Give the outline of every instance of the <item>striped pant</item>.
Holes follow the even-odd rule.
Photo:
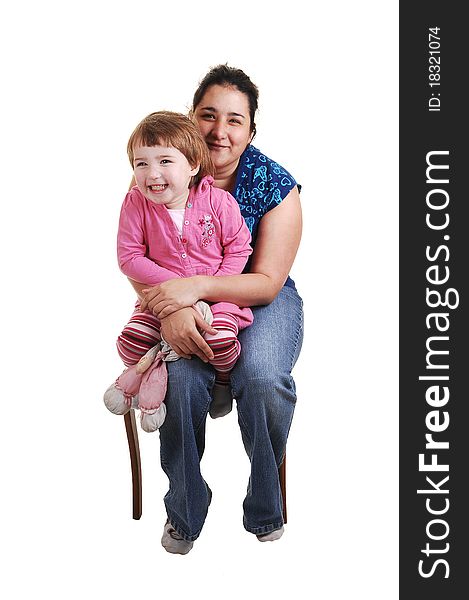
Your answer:
[[[203,333],[204,338],[214,354],[214,358],[209,361],[216,370],[216,381],[220,383],[228,383],[231,371],[240,355],[241,345],[237,338],[238,330],[238,319],[229,313],[222,312],[214,314],[212,326],[219,331],[215,334]],[[152,314],[148,312],[140,312],[138,305],[130,320],[118,338],[116,343],[118,353],[126,367],[136,364],[143,355],[160,341],[160,321]]]

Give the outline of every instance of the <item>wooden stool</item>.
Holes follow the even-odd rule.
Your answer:
[[[138,434],[136,423],[134,410],[130,410],[124,417],[125,425],[129,447],[131,464],[133,497],[133,519],[137,520],[141,518],[142,512],[142,479],[140,453],[139,447]],[[286,454],[279,470],[279,479],[283,503],[283,517],[284,523],[287,523],[286,490]]]

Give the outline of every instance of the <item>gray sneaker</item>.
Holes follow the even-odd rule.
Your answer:
[[[177,554],[185,555],[191,550],[193,546],[193,542],[186,541],[181,537],[168,521],[165,524],[162,538],[161,539],[161,543],[165,550],[170,553]]]

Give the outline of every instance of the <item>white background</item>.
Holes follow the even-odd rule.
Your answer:
[[[244,1],[216,3],[139,1],[70,3],[47,0],[2,7],[0,41],[3,66],[1,104],[2,225],[1,248],[4,291],[2,295],[3,407],[0,436],[2,461],[1,534],[3,550],[1,589],[3,598],[137,598],[182,595],[197,599],[301,596],[324,600],[397,598],[397,2]],[[249,469],[234,414],[209,423],[202,470],[215,495],[201,536],[187,557],[167,555],[159,543],[165,517],[162,499],[168,483],[159,466],[159,435],[141,434],[144,493],[143,517],[139,522],[131,520],[131,479],[123,420],[106,412],[101,395],[121,369],[113,341],[130,313],[134,294],[115,263],[115,237],[119,208],[131,176],[126,156],[127,138],[138,121],[154,109],[187,110],[195,87],[210,66],[226,61],[245,70],[261,90],[256,145],[287,168],[303,184],[304,238],[292,274],[305,301],[306,339],[295,373],[299,398],[288,446],[288,525],[281,541],[261,544],[243,529],[241,506]]]

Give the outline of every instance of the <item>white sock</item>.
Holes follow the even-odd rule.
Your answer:
[[[165,550],[170,553],[177,554],[185,555],[191,550],[193,546],[193,542],[189,542],[183,539],[176,531],[169,522],[166,522],[161,540],[161,543]]]
[[[283,534],[284,532],[284,528],[283,526],[279,529],[278,529],[266,534],[261,534],[257,535],[258,540],[262,542],[270,541],[274,541],[278,540]]]

